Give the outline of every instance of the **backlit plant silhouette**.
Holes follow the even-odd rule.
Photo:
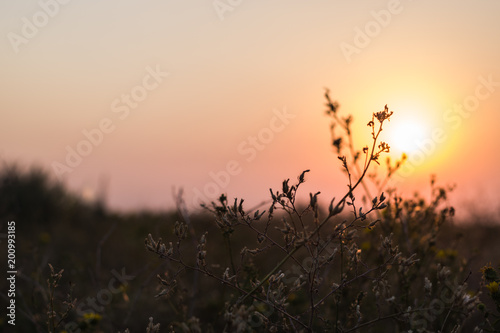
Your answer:
[[[465,264],[452,249],[438,248],[436,240],[442,225],[454,215],[454,209],[445,205],[448,188],[439,187],[431,180],[432,197],[427,200],[418,196],[404,200],[395,191],[381,192],[389,179],[404,161],[405,156],[393,165],[388,160],[386,176],[380,179],[370,171],[374,164],[379,164],[390,149],[389,144],[378,139],[393,114],[386,105],[382,111],[374,112],[368,123],[372,136],[372,142],[358,150],[353,146],[351,125],[354,118],[340,116],[338,103],[332,101],[326,90],[327,114],[331,119],[332,142],[347,178],[347,191],[339,198],[333,198],[326,210],[319,206],[319,193],[310,193],[308,202],[300,203],[297,196],[309,170],[302,171],[295,182],[283,180],[280,190],[269,189],[272,202],[266,211],[247,210],[242,199],[229,200],[223,193],[217,201],[203,206],[213,215],[214,226],[200,231],[191,223],[180,194],[178,198],[178,209],[183,219],[175,223],[173,237],[166,240],[149,234],[145,241],[146,248],[164,260],[167,268],[158,278],[160,288],[157,295],[171,305],[171,331],[180,332],[222,331],[231,332],[459,332],[478,303],[478,295],[467,290]],[[373,197],[366,182],[368,178],[375,183],[378,193]],[[365,200],[358,201],[356,195],[358,188],[363,188]]]

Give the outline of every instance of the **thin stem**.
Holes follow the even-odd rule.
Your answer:
[[[224,234],[224,236],[226,247],[230,260],[231,267],[233,272],[233,275],[236,275],[237,271],[236,270],[233,258],[232,248],[230,238],[230,234]],[[236,281],[236,285],[238,285],[237,279]]]
[[[338,288],[340,288],[343,284],[343,249],[342,236],[341,238],[342,232],[339,233],[340,251],[340,280],[339,280],[341,284],[340,285]],[[335,327],[336,327],[335,331],[338,332],[339,311],[340,299],[341,298],[338,298],[336,304],[336,314]]]

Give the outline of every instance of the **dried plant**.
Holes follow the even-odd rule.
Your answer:
[[[56,290],[59,286],[60,281],[63,275],[64,269],[62,269],[58,272],[56,272],[50,262],[48,265],[50,269],[50,277],[47,281],[48,304],[47,319],[47,324],[48,332],[58,332],[59,328],[75,307],[77,299],[72,299],[71,292],[67,295],[66,300],[62,302],[63,309],[58,310],[58,304],[56,304],[56,298],[55,296]]]
[[[388,160],[386,177],[381,180],[368,173],[374,163],[378,164],[391,147],[378,139],[384,125],[394,115],[386,105],[382,111],[375,112],[368,123],[372,136],[372,143],[357,151],[352,142],[352,116],[340,117],[337,103],[332,101],[327,90],[327,113],[331,118],[332,143],[347,177],[347,192],[339,199],[332,199],[327,210],[320,209],[319,192],[310,194],[308,204],[298,203],[297,194],[309,170],[303,171],[294,183],[286,178],[278,191],[270,190],[272,202],[267,211],[247,210],[242,199],[231,201],[223,193],[217,201],[202,206],[212,214],[219,235],[206,232],[196,234],[194,226],[186,219],[174,223],[174,239],[166,242],[149,234],[145,241],[146,248],[168,262],[168,270],[158,278],[160,289],[157,295],[170,304],[176,317],[172,322],[171,332],[213,331],[236,332],[404,332],[458,332],[478,303],[478,296],[467,289],[465,263],[457,259],[452,250],[437,248],[436,238],[443,223],[450,220],[454,213],[453,207],[446,207],[446,194],[449,189],[437,187],[434,180],[430,181],[433,194],[428,204],[424,198],[403,199],[394,191],[382,192],[381,188],[404,161],[405,157],[393,164]],[[379,194],[372,197],[365,181],[369,177],[378,186]],[[356,201],[355,191],[361,186],[369,200]],[[207,308],[214,317],[208,322],[197,321]],[[200,283],[198,279],[203,277],[212,282]],[[339,137],[336,130],[339,126],[344,132]]]

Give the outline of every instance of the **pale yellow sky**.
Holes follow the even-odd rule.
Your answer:
[[[108,204],[115,209],[171,208],[171,187],[183,187],[189,205],[200,191],[207,200],[217,190],[256,203],[268,197],[268,187],[278,188],[284,178],[294,178],[305,169],[312,169],[303,192],[322,190],[325,201],[345,190],[345,181],[329,145],[328,119],[324,115],[324,87],[329,87],[342,106],[341,111],[355,115],[355,129],[369,135],[366,122],[387,103],[402,123],[416,121],[423,123],[427,134],[441,129],[445,138],[419,163],[397,184],[406,191],[417,188],[435,172],[443,182],[456,182],[459,200],[497,196],[499,155],[495,146],[500,137],[497,125],[500,119],[500,30],[499,1],[376,1],[364,2],[322,1],[144,1],[72,1],[44,0],[0,3],[1,48],[0,155],[4,160],[40,165],[65,181],[73,189],[90,193],[99,187],[100,179],[107,179]],[[474,111],[461,113],[452,108],[472,100],[479,88],[480,97]],[[68,151],[75,151],[80,157],[72,156],[74,168],[67,163]],[[361,148],[366,136],[356,136]],[[228,183],[222,175],[232,170]]]

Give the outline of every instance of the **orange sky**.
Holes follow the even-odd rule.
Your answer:
[[[113,209],[172,208],[172,186],[184,188],[189,206],[199,197],[213,199],[212,191],[245,198],[251,205],[268,198],[268,187],[278,188],[285,177],[294,179],[304,169],[311,169],[303,195],[320,190],[325,200],[341,194],[347,187],[336,156],[330,147],[329,122],[324,113],[324,87],[331,88],[331,95],[342,105],[340,111],[354,115],[357,144],[362,148],[370,134],[366,122],[387,103],[395,113],[386,130],[386,140],[396,149],[396,141],[411,140],[391,131],[390,127],[419,123],[419,143],[409,155],[411,163],[396,183],[406,194],[423,186],[434,172],[443,183],[457,183],[455,202],[461,205],[472,200],[496,210],[500,185],[498,152],[500,111],[500,26],[498,1],[371,1],[366,3],[333,1],[286,1],[258,2],[221,0],[197,2],[81,1],[44,0],[0,3],[1,48],[0,156],[7,161],[41,165],[74,189],[90,197],[105,183],[108,203]]]

